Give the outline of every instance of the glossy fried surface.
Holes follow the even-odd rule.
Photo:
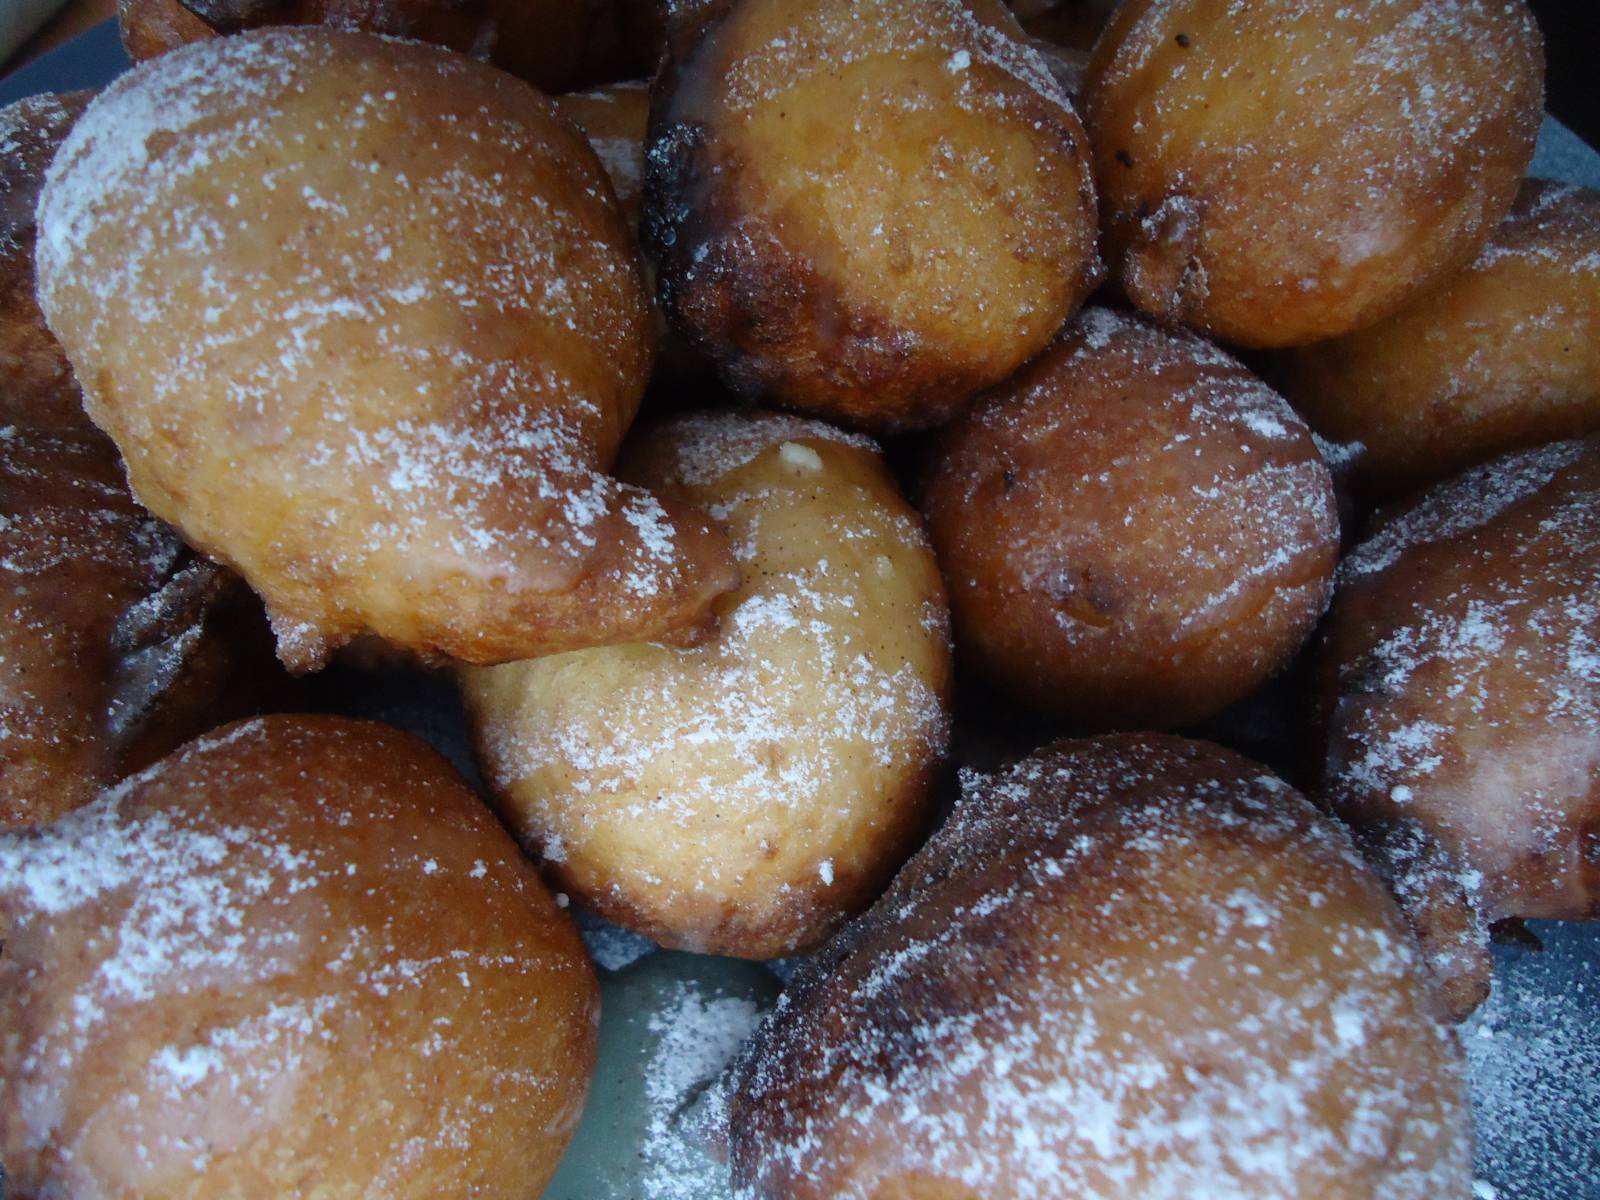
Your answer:
[[[1405,921],[1338,826],[1258,765],[1213,746],[1155,734],[1056,743],[995,777],[974,779],[943,830],[911,861],[879,904],[804,970],[742,1064],[730,1116],[735,1183],[762,1200],[994,1200],[1070,1196],[1260,1198],[1367,1195],[1406,1200],[1465,1194],[1471,1182],[1471,1131],[1461,1049],[1439,1017]]]
[[[593,153],[530,86],[444,50],[304,27],[253,33],[187,46],[137,68],[97,99],[58,155],[41,203],[40,300],[81,381],[92,416],[118,441],[137,497],[203,551],[236,567],[267,602],[285,663],[303,670],[363,631],[424,653],[486,663],[621,640],[686,636],[736,577],[724,539],[698,514],[603,475],[633,415],[651,363],[649,314],[630,237]]]
[[[660,296],[670,318],[738,393],[876,430],[923,428],[945,421],[978,389],[1003,378],[1039,350],[1098,280],[1093,189],[1081,127],[1066,95],[998,0],[825,0],[798,8],[784,0],[752,0],[715,11],[657,81],[646,169],[645,246],[660,268]]]
[[[1087,728],[1173,727],[1204,718],[1252,690],[1291,658],[1325,607],[1338,548],[1338,527],[1330,477],[1305,426],[1282,399],[1226,354],[1191,334],[1171,334],[1135,317],[1091,307],[1046,352],[942,432],[924,473],[922,505],[950,594],[958,650],[973,670],[1010,696]]]
[[[578,1119],[594,1062],[598,993],[578,935],[506,835],[443,761],[417,740],[373,724],[323,717],[281,717],[240,723],[187,746],[144,774],[49,828],[0,835],[0,1028],[0,1142],[12,1195],[31,1200],[52,1196],[194,1200],[224,1196],[417,1197],[463,1196],[531,1200],[539,1194]]]
[[[1355,483],[1368,496],[1391,497],[1437,481],[1514,448],[1600,431],[1600,192],[1530,179],[1524,186],[1511,213],[1472,263],[1388,319],[1360,332],[1287,352],[1270,364],[1274,380],[1320,432],[1339,441],[1361,443]]]
[[[812,421],[770,414],[699,413],[640,431],[623,457],[623,477],[717,512],[738,548],[743,583],[718,603],[718,634],[688,651],[653,645],[607,647],[467,672],[463,680],[482,762],[505,819],[559,885],[610,918],[673,948],[766,959],[808,950],[876,896],[931,817],[932,783],[949,737],[950,661],[947,611],[936,564],[918,520],[869,441]]]
[[[1517,452],[1472,470],[1382,515],[1366,540],[1344,560],[1322,647],[1321,682],[1327,732],[1325,793],[1340,816],[1381,841],[1413,842],[1412,854],[1444,863],[1412,887],[1418,907],[1434,902],[1440,888],[1459,892],[1480,923],[1509,918],[1600,918],[1600,864],[1593,856],[1600,804],[1593,765],[1600,752],[1600,658],[1595,649],[1600,583],[1600,445],[1592,438]],[[1484,967],[1461,947],[1470,929],[1439,938],[1436,966],[1448,986],[1457,975],[1473,976]],[[1462,1010],[1482,998],[1483,982],[1456,984]]]
[[[1298,345],[1369,326],[1471,259],[1509,209],[1531,157],[1543,112],[1543,55],[1538,27],[1522,0],[1402,0],[1352,4],[1339,0],[1269,0],[1244,6],[1229,0],[1132,0],[1120,6],[1096,47],[1085,100],[1111,268],[1136,306],[1163,319],[1189,323],[1223,340],[1251,347]]]

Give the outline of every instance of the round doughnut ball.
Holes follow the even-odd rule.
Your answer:
[[[1085,101],[1111,267],[1138,308],[1164,319],[1189,323],[1226,341],[1257,347],[1299,345],[1372,325],[1471,259],[1508,211],[1532,155],[1544,103],[1542,40],[1523,0],[1267,0],[1243,6],[1225,0],[1127,0],[1096,44]]]
[[[777,415],[697,414],[672,421],[629,443],[624,476],[710,508],[726,524],[739,553],[744,583],[718,602],[719,633],[690,651],[645,644],[604,648],[466,672],[464,684],[483,764],[503,816],[558,884],[612,919],[671,947],[767,959],[809,949],[880,891],[930,817],[931,782],[947,746],[950,669],[946,610],[937,568],[918,521],[870,442],[816,422]]]
[[[0,835],[0,1023],[0,1143],[11,1187],[24,1196],[215,1198],[285,1196],[423,1198],[459,1196],[529,1200],[539,1195],[579,1118],[595,1057],[599,994],[578,934],[509,839],[444,762],[415,739],[370,723],[323,717],[285,717],[240,723],[194,743],[50,828]]]
[[[1462,891],[1485,922],[1509,918],[1600,918],[1600,790],[1594,769],[1600,742],[1600,439],[1554,444],[1501,457],[1382,515],[1369,536],[1342,564],[1321,652],[1320,676],[1327,737],[1324,790],[1338,815],[1385,842],[1436,842],[1452,869],[1434,873],[1440,885]],[[1446,941],[1436,955],[1446,984],[1467,970],[1453,941]],[[1456,986],[1462,1009],[1481,998],[1485,987],[1470,977]],[[1434,901],[1437,887],[1417,885],[1417,906]]]
[[[645,246],[660,268],[659,295],[668,314],[736,392],[882,431],[928,427],[946,421],[979,388],[1000,381],[1042,348],[1097,281],[1095,202],[1082,129],[1066,95],[999,0],[824,0],[796,7],[786,0],[748,0],[710,17],[690,47],[673,57],[656,84],[646,165]]]
[[[611,18],[604,0],[305,0],[117,0],[122,45],[137,63],[183,44],[267,26],[308,25],[381,34],[440,45],[489,62],[542,88],[558,90],[581,81],[596,43],[597,24]]]
[[[729,1118],[735,1184],[766,1200],[1016,1200],[1041,1197],[1381,1197],[1408,1200],[1466,1195],[1472,1179],[1471,1127],[1462,1052],[1437,1010],[1402,916],[1336,824],[1258,765],[1213,746],[1153,734],[1057,743],[968,792],[943,830],[909,864],[877,907],[804,970],[742,1064]]]
[[[314,28],[289,28],[194,43],[134,69],[95,100],[55,158],[40,202],[40,303],[83,385],[91,416],[117,440],[137,497],[201,550],[238,568],[268,604],[285,663],[306,669],[363,631],[420,653],[491,663],[594,644],[683,634],[736,579],[727,545],[701,516],[604,476],[650,373],[650,316],[630,235],[592,151],[535,90],[496,70],[432,47]]]
[[[1511,213],[1473,263],[1393,316],[1362,331],[1277,355],[1268,368],[1291,402],[1325,435],[1364,447],[1355,467],[1357,485],[1367,495],[1392,496],[1434,482],[1509,450],[1600,430],[1600,191],[1529,180]]]
[[[924,474],[922,506],[950,595],[957,647],[972,671],[1024,703],[1087,728],[1173,727],[1200,720],[1244,696],[1288,662],[1325,608],[1338,549],[1338,525],[1331,478],[1304,424],[1282,399],[1226,354],[1191,334],[1166,332],[1136,317],[1090,308],[1046,352],[942,432]]]

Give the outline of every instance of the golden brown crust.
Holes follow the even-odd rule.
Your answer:
[[[124,75],[93,105],[59,155],[42,203],[41,302],[85,386],[90,411],[122,448],[136,495],[204,551],[238,569],[267,602],[285,663],[302,670],[365,630],[420,653],[490,663],[620,640],[689,638],[736,575],[723,537],[700,515],[602,475],[635,412],[652,361],[648,311],[630,236],[593,152],[532,87],[439,49],[303,27],[245,34],[183,48]]]
[[[577,933],[492,817],[438,757],[415,739],[373,724],[328,717],[280,717],[241,723],[194,743],[55,827],[0,835],[0,1143],[11,1187],[19,1196],[92,1195],[114,1200],[316,1195],[339,1200],[477,1195],[489,1200],[525,1200],[540,1193],[578,1119],[595,1058],[598,993]]]
[[[1335,812],[1379,843],[1426,840],[1413,854],[1431,874],[1401,889],[1401,898],[1429,924],[1428,905],[1458,910],[1463,896],[1481,924],[1512,918],[1600,918],[1600,863],[1594,856],[1600,797],[1593,766],[1600,748],[1600,657],[1594,652],[1600,561],[1600,445],[1594,438],[1508,454],[1380,515],[1369,537],[1343,561],[1321,648],[1319,697],[1327,734],[1324,791]],[[1481,968],[1462,950],[1465,934],[1454,918],[1427,942],[1443,979],[1463,978],[1467,989]]]
[[[1111,267],[1136,305],[1161,319],[1186,322],[1227,341],[1254,347],[1298,345],[1368,326],[1468,261],[1507,212],[1532,154],[1542,114],[1543,55],[1539,31],[1525,3],[1474,0],[1448,5],[1408,0],[1376,7],[1343,5],[1336,0],[1274,0],[1242,10],[1224,0],[1130,0],[1119,8],[1095,49],[1086,101]]]
[[[1404,921],[1340,828],[1259,766],[1216,747],[1155,734],[1058,743],[967,790],[946,827],[910,862],[876,907],[805,968],[741,1065],[729,1120],[735,1184],[766,1200],[912,1200],[1096,1195],[1286,1197],[1355,1193],[1418,1200],[1462,1193],[1472,1179],[1470,1118],[1460,1046],[1441,1021]]]
[[[1442,479],[1506,451],[1600,430],[1600,192],[1530,179],[1507,218],[1474,261],[1391,317],[1362,331],[1274,356],[1270,376],[1321,433],[1339,441],[1361,443],[1353,482],[1367,497],[1390,498]]]
[[[660,269],[660,297],[669,317],[737,392],[879,430],[928,427],[949,418],[978,388],[1003,378],[1040,348],[1097,282],[1093,193],[1080,126],[1065,95],[999,3],[934,0],[861,7],[831,0],[798,13],[778,0],[755,0],[708,16],[696,40],[669,60],[657,82],[646,168],[645,245]]]
[[[922,504],[950,593],[959,653],[978,674],[1022,702],[1089,728],[1175,727],[1211,716],[1285,666],[1326,605],[1338,549],[1338,527],[1330,477],[1306,428],[1285,402],[1235,361],[1193,335],[1168,333],[1139,318],[1091,307],[1045,353],[942,432],[925,473]]]
[[[719,634],[689,652],[642,645],[610,647],[464,673],[463,681],[482,763],[503,817],[558,885],[613,920],[671,947],[761,959],[808,951],[873,899],[925,826],[948,737],[951,676],[947,618],[938,572],[922,528],[871,443],[816,422],[772,414],[696,413],[638,433],[624,454],[623,477],[719,512],[739,552],[744,581],[718,603]]]

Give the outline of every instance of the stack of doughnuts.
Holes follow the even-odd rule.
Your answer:
[[[1457,1022],[1489,994],[1491,933],[1511,922],[1600,917],[1596,741],[1600,736],[1600,359],[1600,200],[1526,177],[1543,104],[1543,44],[1522,0],[1124,0],[1124,4],[925,0],[329,4],[124,0],[123,37],[140,64],[98,94],[38,98],[0,113],[0,570],[13,615],[0,642],[0,1152],[12,1196],[540,1196],[578,1125],[597,1059],[598,979],[570,908],[685,952],[789,962],[787,990],[720,1083],[706,1119],[739,1196],[769,1200],[1014,1200],[1050,1196],[1441,1197],[1472,1188],[1472,1120]],[[335,656],[376,695],[403,660],[461,698],[481,791],[412,734],[337,714],[242,715],[319,704],[318,692],[262,694],[268,639],[284,669],[314,681]],[[1266,706],[1278,710],[1260,763],[1232,733]]]

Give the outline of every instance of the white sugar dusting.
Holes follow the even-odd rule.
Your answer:
[[[1549,483],[1557,474],[1577,461],[1584,449],[1583,442],[1567,441],[1515,453],[1473,469],[1431,491],[1426,500],[1381,523],[1374,533],[1348,554],[1339,568],[1340,579],[1354,579],[1386,569],[1412,547],[1444,541],[1483,527]]]
[[[707,997],[689,983],[679,983],[664,1004],[649,1017],[649,1030],[660,1038],[645,1071],[645,1093],[649,1114],[645,1141],[640,1150],[642,1200],[708,1200],[727,1195],[728,1169],[708,1151],[686,1119],[688,1110],[700,1092],[713,1085],[758,1025],[762,1011],[754,1001],[741,997]]]
[[[968,791],[948,824],[908,866],[870,916],[805,969],[743,1065],[732,1130],[748,1196],[782,1191],[790,1179],[843,1200],[866,1200],[898,1176],[934,1177],[982,1194],[998,1183],[1019,1200],[1132,1195],[1158,1200],[1243,1195],[1299,1196],[1337,1190],[1356,1170],[1394,1200],[1436,1200],[1465,1182],[1468,1142],[1461,1060],[1450,1031],[1428,1018],[1415,948],[1343,832],[1274,779],[1199,781],[1163,770],[1162,759],[1125,739],[1100,751],[1048,751]],[[1302,879],[1309,872],[1324,886],[1366,895],[1372,916],[1347,915],[1330,925],[1307,914]],[[1147,890],[1178,875],[1183,901],[1153,904]],[[1258,856],[1305,865],[1266,876],[1252,865]],[[1256,990],[1236,981],[1279,970],[1284,976]],[[970,896],[965,876],[984,871],[991,886]],[[943,889],[967,900],[927,912]],[[833,1156],[859,1147],[864,1155],[853,1167]],[[1398,1041],[1410,1046],[1406,1064],[1391,1057]],[[1006,946],[1000,961],[974,949]],[[1434,1079],[1410,1078],[1422,1062]]]
[[[306,666],[383,614],[397,588],[464,625],[471,616],[530,628],[581,581],[598,599],[626,592],[628,605],[594,605],[594,612],[625,612],[629,629],[669,623],[679,605],[698,602],[690,575],[704,569],[677,552],[679,533],[648,500],[600,472],[600,441],[613,436],[607,408],[630,403],[643,358],[637,257],[601,216],[611,203],[599,166],[579,139],[501,76],[448,53],[397,48],[359,59],[339,34],[295,27],[188,45],[123,75],[89,106],[52,164],[38,210],[41,306],[81,367],[89,410],[136,449],[161,440],[164,426],[222,421],[230,436],[198,439],[180,519],[191,542],[227,558],[266,592],[285,655]],[[271,538],[245,538],[221,515],[261,501],[283,511]],[[263,230],[294,230],[287,249],[262,247]],[[572,178],[571,197],[540,185],[551,171]],[[325,145],[321,154],[281,155],[284,141]],[[175,317],[175,305],[192,305],[200,327]],[[387,153],[415,141],[437,154]],[[313,580],[339,581],[338,604]],[[164,461],[151,455],[139,465],[159,477]],[[127,344],[148,344],[142,357],[121,354]],[[421,92],[453,103],[419,104]]]

